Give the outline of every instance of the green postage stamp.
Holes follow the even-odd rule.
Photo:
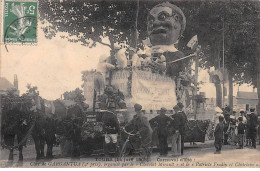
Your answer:
[[[2,39],[4,43],[26,44],[33,44],[37,43],[37,24],[38,2],[36,1],[29,1],[31,0],[26,1],[6,0],[4,0],[3,13],[4,11],[3,18],[3,24]]]

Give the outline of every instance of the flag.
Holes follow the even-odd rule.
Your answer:
[[[198,39],[196,34],[195,37],[194,35],[188,43],[187,46],[191,48],[192,49],[194,49],[194,46],[198,44]]]
[[[215,110],[217,113],[222,113],[223,112],[222,109],[221,109],[218,107],[216,107]]]

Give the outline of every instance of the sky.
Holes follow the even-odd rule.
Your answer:
[[[82,84],[81,75],[81,71],[95,69],[97,65],[99,58],[102,54],[109,54],[109,48],[99,44],[95,48],[90,48],[80,45],[80,43],[73,43],[69,42],[65,39],[60,38],[61,33],[51,39],[46,39],[42,30],[38,29],[38,45],[7,45],[8,52],[3,44],[1,47],[1,77],[6,77],[12,84],[15,73],[18,76],[20,95],[26,91],[26,85],[30,84],[33,86],[37,86],[41,96],[46,99],[50,100],[54,100],[61,97],[64,92],[73,90],[79,87],[80,89]],[[215,88],[213,83],[209,83],[209,76],[206,70],[199,69],[199,76],[198,80],[205,82],[201,87],[200,91],[205,92],[207,98],[215,97]],[[247,85],[242,85],[239,91],[252,91],[252,87],[248,87]],[[236,95],[237,89],[237,85],[234,88],[234,95]]]

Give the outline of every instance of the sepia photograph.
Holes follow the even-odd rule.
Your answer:
[[[0,0],[0,147],[0,168],[260,168],[260,0]]]

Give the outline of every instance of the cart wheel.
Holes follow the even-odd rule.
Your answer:
[[[138,153],[139,157],[143,157],[145,159],[149,159],[152,154],[153,148],[151,147],[145,147],[147,148],[139,149]]]
[[[120,158],[123,157],[127,156],[127,154],[128,156],[131,150],[129,147],[131,146],[129,144],[127,140],[123,145],[119,155]]]

